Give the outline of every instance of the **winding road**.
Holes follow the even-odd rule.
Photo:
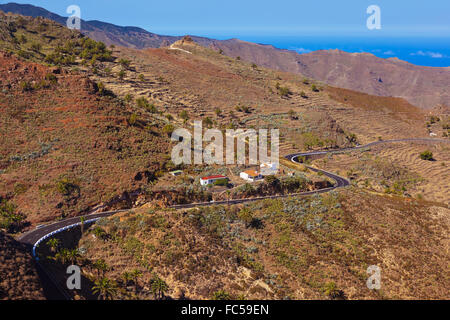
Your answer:
[[[345,187],[350,185],[350,181],[345,178],[327,171],[308,166],[306,167],[313,172],[321,173],[335,181],[334,186],[327,188],[311,191],[285,195],[280,195],[221,201],[185,204],[170,206],[170,208],[179,209],[192,208],[202,206],[222,205],[231,204],[237,204],[267,199],[285,198],[295,196],[307,196],[329,192],[336,189]],[[37,247],[41,242],[57,233],[62,232],[79,225],[82,217],[79,216],[59,221],[39,227],[20,236],[18,240],[26,244],[30,245],[32,249],[33,257],[38,260],[35,252]],[[411,138],[409,139],[383,140],[374,142],[364,145],[351,148],[335,149],[307,152],[296,153],[285,156],[286,159],[295,163],[300,163],[296,160],[300,157],[308,157],[320,155],[332,154],[359,150],[383,144],[402,142],[419,142],[442,143],[450,143],[450,140],[426,138]],[[118,211],[99,212],[94,212],[87,215],[83,216],[84,220],[88,223],[93,223],[99,219],[113,215],[120,212],[124,212],[129,210],[116,210]],[[62,292],[63,296],[67,299],[67,293]],[[47,274],[47,277],[51,279],[51,275]],[[43,269],[39,263],[37,264]],[[61,287],[57,290],[61,291]]]

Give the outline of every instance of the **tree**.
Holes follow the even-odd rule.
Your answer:
[[[273,187],[274,187],[278,186],[280,182],[278,178],[274,175],[269,175],[264,178],[264,179],[267,184]]]
[[[94,294],[98,294],[98,300],[112,300],[115,296],[117,292],[117,285],[114,281],[109,279],[105,277],[101,277],[103,278],[96,280],[93,287],[92,286],[92,290]]]
[[[420,155],[420,157],[422,160],[431,161],[433,160],[433,153],[431,151],[427,150],[423,152]]]
[[[168,289],[168,287],[167,283],[163,280],[156,274],[154,274],[152,279],[151,280],[151,290],[154,295],[155,299],[161,299],[164,297],[165,293]]]
[[[204,121],[204,122],[206,126],[206,127],[210,128],[213,124],[213,122],[210,117],[206,117]]]
[[[162,130],[166,134],[170,137],[175,129],[175,128],[172,124],[168,124],[164,126]]]
[[[124,59],[123,58],[119,60],[119,64],[125,69],[128,69],[131,63],[130,60]]]
[[[129,282],[133,280],[133,276],[132,276],[131,272],[129,272],[125,271],[121,276],[123,280],[125,288],[126,289],[127,285],[128,287]]]
[[[128,94],[125,95],[124,100],[128,105],[133,99],[133,96],[132,95],[128,93]]]
[[[57,253],[56,254],[54,259],[57,261],[61,261],[59,262],[64,265],[70,260],[69,254],[69,250],[65,248],[64,248]]]
[[[242,208],[238,214],[238,218],[245,223],[247,227],[250,225],[253,219],[253,215],[251,211],[248,208],[244,207],[243,210]]]
[[[106,260],[100,259],[99,259],[95,261],[93,265],[94,269],[98,270],[97,271],[97,276],[100,277],[100,272],[102,275],[102,277],[104,277],[106,272],[109,270],[109,267],[105,261]]]
[[[84,232],[84,228],[86,219],[85,217],[80,217],[80,222],[81,234],[85,233]]]
[[[291,119],[295,119],[296,118],[296,114],[291,108],[288,112],[288,114]]]
[[[71,265],[74,265],[77,260],[80,256],[80,255],[77,249],[67,250],[67,259],[70,261]]]
[[[189,118],[189,116],[186,110],[182,110],[179,115],[181,119],[185,120],[186,122]]]
[[[36,52],[40,52],[41,48],[42,48],[41,44],[37,42],[33,42],[31,45],[31,49]]]
[[[212,299],[215,300],[231,300],[231,297],[229,293],[224,290],[219,290],[215,292],[214,293]]]
[[[5,229],[10,232],[14,232],[15,230],[19,229],[22,224],[24,217],[21,213],[16,213],[16,206],[10,202],[5,199],[1,200],[0,196],[0,229]]]
[[[138,278],[142,276],[143,272],[137,269],[134,269],[133,271],[132,269],[131,276],[133,279],[134,284],[135,288],[135,293],[137,293],[138,285]]]
[[[47,243],[46,243],[52,253],[56,253],[58,250],[60,243],[59,239],[53,238],[49,240],[48,239]]]

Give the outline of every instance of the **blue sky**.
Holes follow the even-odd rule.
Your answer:
[[[25,0],[17,0],[13,2],[34,4],[64,16],[67,7],[73,4],[80,5],[82,12],[82,18],[86,20],[101,20],[120,25],[140,26],[154,33],[177,35],[190,34],[221,37],[259,36],[266,35],[274,36],[325,35],[367,35],[372,37],[379,36],[399,36],[450,37],[450,0],[444,0],[333,0],[260,0],[256,1],[234,0],[157,0],[129,0],[125,1],[99,0],[47,0],[43,1]],[[382,29],[370,31],[366,27],[366,8],[373,3],[381,8]],[[1,3],[11,2],[2,0]]]

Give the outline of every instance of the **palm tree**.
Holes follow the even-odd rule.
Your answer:
[[[71,264],[73,265],[75,262],[80,256],[80,255],[77,249],[67,250],[67,257],[69,261],[70,259]]]
[[[105,275],[105,274],[109,269],[109,267],[103,259],[99,259],[95,261],[93,265],[94,269],[98,270],[97,271],[97,276],[100,277],[100,271],[102,274],[103,279]]]
[[[133,277],[131,273],[126,271],[122,274],[122,278],[124,282],[125,288],[126,289],[128,285],[128,284],[132,279],[133,281]]]
[[[60,261],[62,265],[66,264],[69,259],[69,250],[65,248],[62,248],[55,256],[55,260]]]
[[[161,299],[164,297],[164,293],[168,290],[168,286],[166,282],[159,277],[158,275],[154,274],[153,278],[151,281],[151,291],[153,292],[155,299]]]
[[[131,273],[131,275],[133,279],[135,287],[135,293],[137,293],[138,283],[138,278],[142,276],[142,271],[138,270],[139,269],[134,269]]]
[[[58,249],[60,243],[59,239],[53,238],[49,240],[48,239],[47,243],[46,243],[52,253],[56,253]]]
[[[116,282],[105,277],[101,277],[103,278],[96,280],[93,287],[92,286],[92,291],[94,294],[98,294],[98,300],[112,300],[116,294],[117,292],[117,287]]]
[[[85,217],[80,217],[80,224],[81,222],[80,226],[81,230],[81,234],[85,233],[84,232],[84,226],[86,219]]]

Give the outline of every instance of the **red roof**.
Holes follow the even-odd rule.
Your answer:
[[[227,178],[226,176],[220,175],[215,175],[211,176],[203,177],[200,179],[205,180],[221,179]]]

